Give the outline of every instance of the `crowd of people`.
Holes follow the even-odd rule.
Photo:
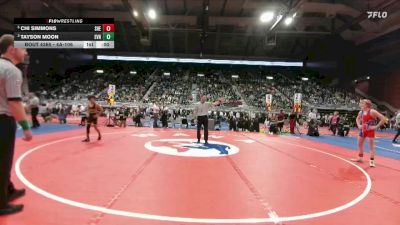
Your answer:
[[[290,98],[296,93],[301,93],[305,102],[312,106],[324,106],[334,108],[341,107],[345,107],[350,108],[357,107],[358,103],[361,98],[357,96],[353,93],[348,91],[341,90],[338,88],[327,85],[322,85],[320,81],[310,78],[306,81],[299,79],[290,79],[283,75],[284,79],[279,80],[276,89],[283,93]]]
[[[225,122],[230,130],[259,131],[257,124],[262,123],[274,129],[275,123],[277,131],[281,132],[283,119],[288,125],[295,117],[297,125],[308,120],[306,114],[292,116],[293,99],[294,93],[302,93],[303,112],[321,105],[342,106],[358,104],[359,97],[352,93],[322,84],[319,80],[312,78],[306,81],[296,78],[290,78],[290,75],[274,71],[267,72],[254,70],[237,72],[238,76],[233,77],[234,71],[210,70],[202,74],[197,71],[185,70],[179,67],[165,68],[147,67],[131,72],[112,70],[106,70],[102,73],[74,73],[67,79],[63,80],[58,88],[51,90],[44,90],[40,93],[41,101],[38,107],[37,114],[42,116],[45,122],[57,118],[62,123],[66,123],[67,116],[72,115],[84,117],[86,110],[84,104],[76,103],[69,104],[63,103],[63,100],[83,100],[90,95],[96,96],[100,101],[107,98],[108,84],[116,85],[115,101],[123,105],[139,103],[134,107],[122,107],[122,109],[112,108],[106,109],[105,114],[108,118],[113,118],[114,124],[120,124],[120,118],[131,118],[134,125],[143,126],[143,121],[148,118],[155,118],[156,122],[151,126],[158,126],[157,121],[163,126],[167,126],[177,120],[189,126],[194,119],[190,107],[200,99],[203,95],[211,101],[223,96],[225,100],[223,105],[227,107],[222,111],[211,113],[210,117],[215,119],[217,126]],[[328,126],[335,135],[340,124],[335,115],[324,114],[315,112],[315,120],[319,126]],[[272,94],[272,105],[273,113],[253,113],[240,106],[246,105],[260,110],[257,112],[265,111],[266,94]],[[347,116],[341,114],[340,121],[347,121]],[[159,107],[159,112],[155,112],[154,106]],[[332,119],[338,124],[332,127]]]
[[[242,104],[242,100],[239,95],[233,87],[232,80],[216,72],[208,75],[202,76],[193,75],[193,81],[195,89],[193,90],[196,95],[196,99],[200,99],[201,96],[204,95],[209,99],[216,99],[220,97],[220,96],[224,96],[225,100],[224,104],[230,106],[234,106],[232,107],[238,106]]]
[[[273,109],[289,111],[293,105],[293,97],[295,93],[301,93],[303,105],[311,108],[323,106],[334,108],[339,107],[351,108],[357,105],[360,98],[354,93],[337,88],[322,84],[318,79],[310,78],[307,82],[296,77],[291,77],[278,72],[262,73],[255,71],[239,72],[239,77],[230,77],[236,71],[211,70],[199,77],[197,72],[182,69],[178,67],[160,70],[153,67],[147,67],[132,74],[132,71],[122,71],[104,70],[104,73],[95,73],[87,72],[71,74],[68,78],[61,81],[56,89],[40,89],[39,93],[43,99],[68,100],[83,100],[89,95],[96,95],[100,100],[106,98],[108,84],[116,85],[115,101],[123,103],[151,103],[156,102],[160,105],[189,105],[199,99],[201,95],[206,95],[208,99],[215,99],[219,96],[225,96],[224,106],[237,107],[245,104],[260,109],[265,109],[265,94],[273,95],[272,102]]]
[[[92,95],[96,94],[101,90],[103,90],[106,86],[107,80],[107,76],[101,76],[98,74],[93,74],[89,72],[84,72],[82,73],[75,73],[71,74],[69,78],[62,80],[56,88],[52,89],[46,88],[48,87],[43,87],[37,91],[42,99],[71,100],[79,100],[86,99],[88,95]]]
[[[238,81],[238,86],[241,91],[245,97],[248,104],[254,106],[258,108],[265,108],[266,94],[270,94],[273,96],[272,101],[272,105],[274,108],[281,109],[289,112],[293,105],[291,100],[294,96],[290,97],[286,96],[281,92],[279,90],[282,84],[284,83],[282,75],[278,74],[271,74],[267,77],[271,77],[274,79],[268,79],[264,76],[251,77],[251,79],[246,79],[246,77]]]
[[[178,70],[174,73],[169,72],[166,76],[163,72],[158,77],[154,86],[154,87],[149,94],[143,101],[145,103],[150,103],[157,102],[161,105],[171,105],[175,104],[184,105],[188,105],[189,101],[191,86],[191,81],[187,75],[183,74],[185,72]]]
[[[139,103],[135,108],[123,107],[124,114],[118,109],[106,109],[106,117],[119,118],[118,114],[132,119],[134,125],[142,125],[145,118],[155,117],[164,126],[178,119],[186,124],[190,124],[194,117],[189,110],[182,110],[182,108],[188,109],[204,95],[211,101],[223,96],[225,100],[223,105],[228,107],[225,110],[211,114],[217,124],[226,123],[231,130],[237,130],[258,131],[256,124],[263,123],[268,127],[274,124],[281,124],[282,117],[288,122],[291,118],[291,113],[293,106],[293,97],[295,93],[302,93],[303,112],[324,105],[339,106],[347,106],[356,105],[360,98],[353,93],[325,85],[314,77],[306,81],[297,78],[293,78],[280,72],[269,72],[253,70],[235,72],[239,76],[233,77],[234,71],[226,70],[209,70],[202,74],[197,71],[185,70],[179,67],[166,68],[146,67],[140,70],[127,72],[123,70],[106,70],[102,73],[92,73],[88,72],[74,73],[66,79],[54,90],[42,90],[40,94],[41,102],[38,107],[38,114],[43,116],[44,121],[49,121],[53,118],[58,118],[61,123],[65,123],[68,115],[84,116],[86,109],[84,105],[78,103],[62,104],[63,100],[83,100],[90,95],[96,96],[100,100],[106,100],[108,85],[113,83],[116,87],[115,101],[123,105]],[[335,115],[315,113],[315,120],[319,126],[328,126],[335,135],[338,125],[331,127],[331,120],[338,121]],[[252,113],[241,106],[246,105],[260,110],[258,112],[265,111],[266,94],[272,94],[272,113]],[[295,115],[298,124],[301,120],[307,121],[307,116]],[[159,107],[160,112],[153,113],[154,106]],[[340,121],[345,121],[346,116],[341,114]],[[277,126],[277,130],[281,131],[281,126]]]

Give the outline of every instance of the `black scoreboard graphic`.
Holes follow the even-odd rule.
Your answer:
[[[15,41],[14,46],[20,48],[46,48],[63,49],[67,48],[82,49],[114,49],[114,18],[15,18],[14,20],[15,32],[14,30]]]

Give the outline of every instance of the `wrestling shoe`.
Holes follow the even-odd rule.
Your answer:
[[[374,160],[370,160],[369,163],[370,167],[375,167],[375,161]]]
[[[22,211],[23,207],[23,205],[17,205],[8,204],[8,205],[4,206],[6,207],[0,208],[0,216],[3,215],[8,215],[17,213]]]
[[[10,202],[15,200],[19,198],[24,196],[26,191],[24,190],[26,189],[15,189],[11,191],[8,195],[8,201]]]
[[[357,157],[359,158],[352,159],[350,160],[354,162],[363,163],[363,158],[361,157]]]

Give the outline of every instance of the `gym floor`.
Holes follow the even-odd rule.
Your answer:
[[[83,143],[85,129],[74,125],[45,124],[36,131],[35,139],[31,142],[18,141],[12,178],[17,187],[26,187],[27,195],[16,202],[25,204],[24,212],[18,214],[0,218],[0,225],[101,225],[152,224],[242,224],[259,223],[263,224],[336,225],[348,224],[379,225],[400,225],[400,147],[391,143],[392,133],[379,133],[376,142],[376,168],[370,168],[366,156],[364,163],[355,164],[349,160],[357,155],[356,146],[356,131],[352,131],[349,137],[330,136],[327,130],[321,129],[322,136],[317,138],[300,135],[284,135],[278,136],[244,132],[210,131],[209,145],[196,144],[196,130],[185,129],[121,128],[101,127],[104,140],[96,141],[96,132],[92,129],[92,143]]]

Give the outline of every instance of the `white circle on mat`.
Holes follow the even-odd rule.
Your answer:
[[[359,166],[339,156],[313,148],[296,144],[285,142],[279,142],[282,144],[288,144],[330,156],[334,158],[345,162],[359,170],[365,177],[366,181],[366,186],[360,195],[347,203],[334,208],[312,213],[299,215],[280,217],[250,218],[202,218],[180,217],[168,216],[128,211],[111,209],[100,206],[93,205],[68,199],[48,192],[40,188],[27,179],[23,174],[21,170],[21,165],[24,159],[34,152],[42,149],[45,147],[70,140],[81,138],[84,136],[78,136],[76,137],[70,137],[47,143],[28,150],[18,158],[15,165],[17,177],[31,190],[49,199],[71,206],[112,215],[151,220],[176,222],[187,223],[212,223],[216,224],[255,223],[275,223],[310,219],[330,215],[342,211],[355,205],[361,201],[367,196],[371,189],[372,185],[371,179],[367,172]],[[114,133],[105,133],[105,135],[110,134],[133,133],[131,132],[118,132]]]

